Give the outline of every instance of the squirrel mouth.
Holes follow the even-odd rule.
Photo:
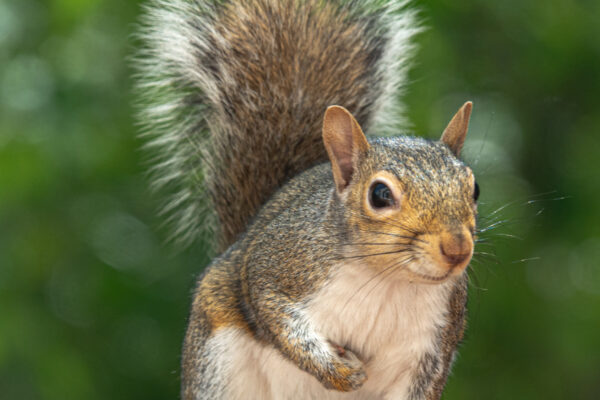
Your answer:
[[[439,283],[444,281],[449,277],[450,277],[453,271],[453,269],[449,269],[445,274],[437,276],[434,276],[411,271],[412,274],[428,283]]]

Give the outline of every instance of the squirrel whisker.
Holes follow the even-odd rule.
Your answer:
[[[381,243],[373,242],[348,242],[347,243],[343,243],[343,244],[348,245],[363,245],[367,246],[386,245],[396,246],[399,245],[410,245],[409,243],[403,244],[405,243],[389,243],[379,242]]]
[[[415,236],[409,238],[416,240],[421,240],[415,237],[422,233],[406,226],[407,225],[400,224],[397,220],[393,220],[389,217],[385,217],[380,219],[382,223],[405,230],[413,234]],[[367,215],[362,211],[357,213],[353,211],[351,214],[359,216],[365,219],[370,220],[371,217]]]
[[[347,256],[342,257],[342,259],[353,259],[371,257],[376,256],[393,254],[397,254],[411,250],[411,248],[405,248],[407,249],[402,249],[395,251],[391,251],[375,253],[361,255]]]
[[[369,230],[370,233],[377,234],[386,235],[400,238],[412,240],[419,242],[426,243],[428,243],[428,241],[411,236],[408,236],[396,234],[388,232],[370,231]]]

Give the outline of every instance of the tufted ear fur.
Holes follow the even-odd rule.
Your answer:
[[[472,109],[472,102],[468,101],[462,106],[454,116],[444,131],[440,140],[449,147],[456,157],[458,157],[463,146],[468,129],[469,122]]]
[[[341,106],[330,106],[326,111],[323,124],[323,141],[332,166],[333,175],[336,186],[339,193],[343,192],[350,182],[358,164],[358,155],[369,150],[369,145],[361,128],[351,113]]]

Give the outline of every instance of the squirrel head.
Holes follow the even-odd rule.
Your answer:
[[[469,263],[473,253],[479,189],[471,169],[458,159],[467,131],[472,104],[467,101],[452,119],[438,141],[403,136],[399,137],[367,139],[353,116],[344,107],[334,106],[327,108],[323,126],[323,139],[331,164],[335,187],[335,201],[341,203],[347,235],[346,256],[390,274],[405,276],[411,281],[430,283],[441,282],[461,274]]]

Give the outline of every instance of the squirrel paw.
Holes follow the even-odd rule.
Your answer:
[[[331,343],[335,355],[321,379],[324,386],[330,389],[347,392],[359,389],[367,379],[366,371],[362,362],[353,352],[336,344]]]

